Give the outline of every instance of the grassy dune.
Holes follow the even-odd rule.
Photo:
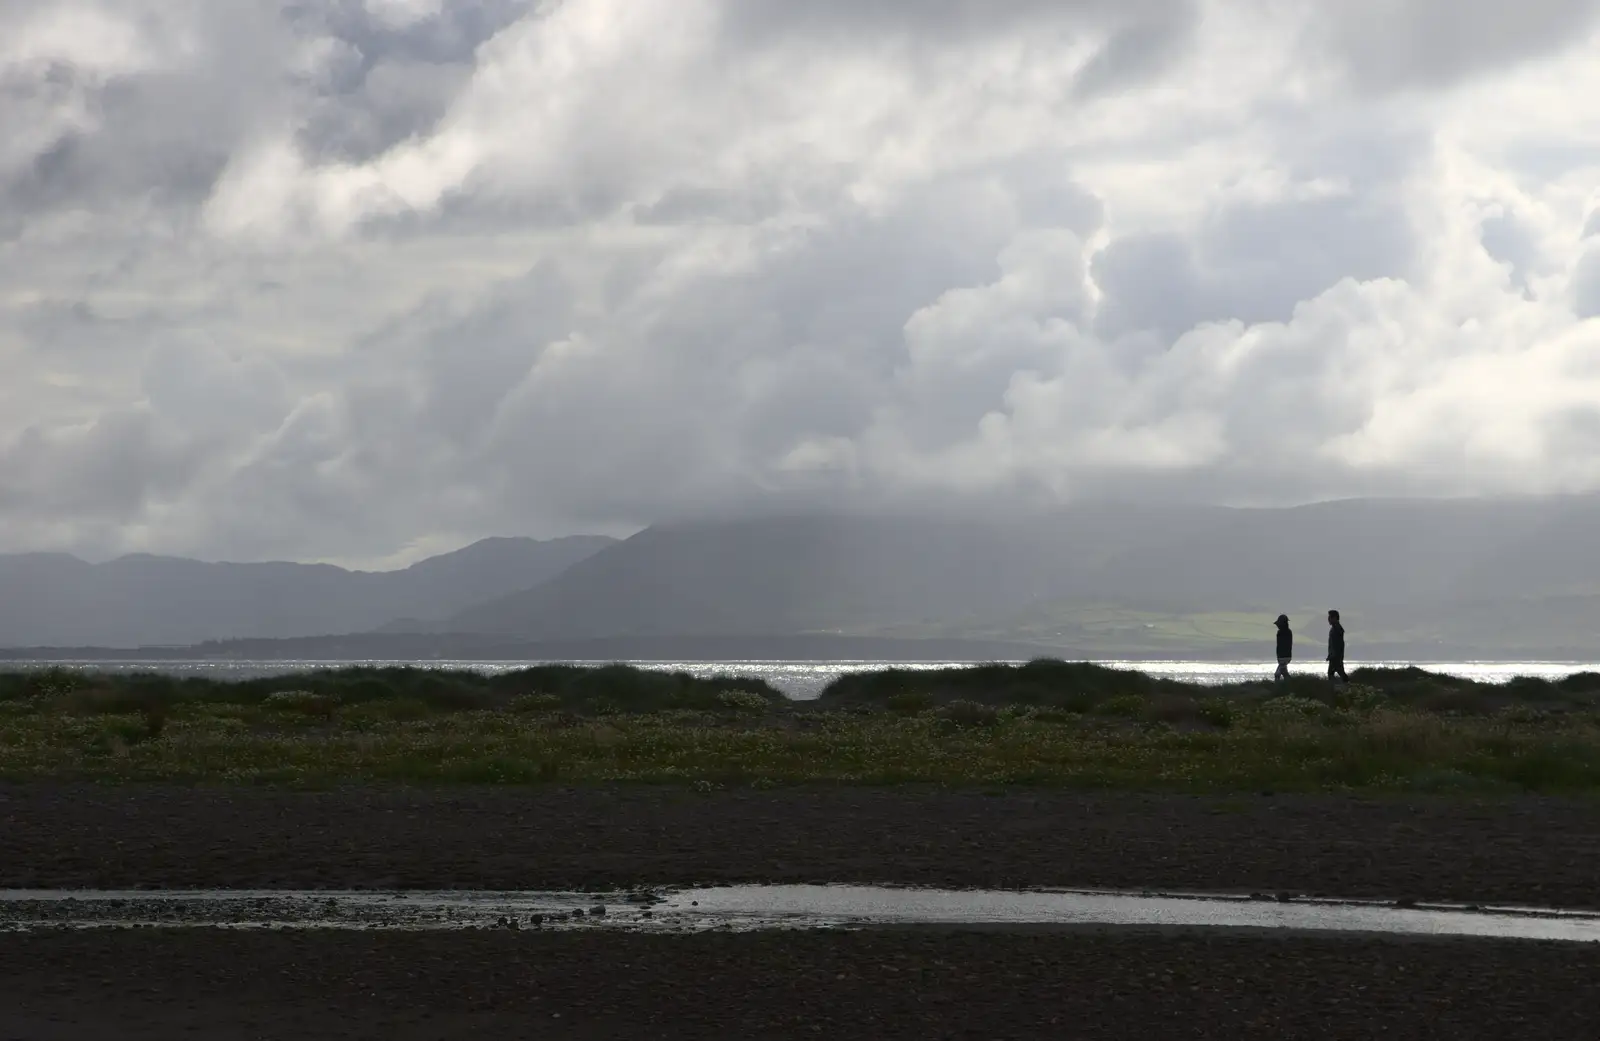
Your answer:
[[[1203,687],[1090,665],[1041,662],[932,672],[879,672],[842,677],[816,702],[792,702],[757,679],[703,679],[627,668],[547,667],[489,677],[467,672],[354,668],[238,682],[56,671],[0,675],[0,778],[325,785],[357,781],[530,784],[623,781],[682,784],[699,789],[825,782],[1033,785],[1212,792],[1309,790],[1600,793],[1600,674],[1490,686],[1413,670],[1362,670],[1341,690],[1316,679]]]

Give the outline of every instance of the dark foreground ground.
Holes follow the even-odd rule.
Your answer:
[[[832,1041],[959,1038],[1196,1039],[1391,1039],[1593,1041],[1600,1027],[1600,947],[1481,943],[1103,933],[1055,934],[896,933],[723,935],[686,938],[615,935],[158,933],[142,932],[0,936],[0,1037],[45,1041],[130,1041],[363,1038],[399,1041],[534,1038],[751,1039],[824,1037]]]
[[[509,933],[265,933],[141,931],[0,935],[0,1041],[232,1039],[656,1038],[891,1038],[1584,1039],[1600,1036],[1600,946],[1174,932],[896,932],[673,936]],[[696,794],[673,789],[355,789],[336,792],[0,785],[0,886],[556,888],[727,881],[844,881],[1011,887],[1052,885],[1255,891],[1600,907],[1600,806],[1542,798],[1489,802],[1298,797],[1199,798],[851,789]]]
[[[1539,798],[1476,802],[1458,799],[1374,800],[1334,796],[1204,798],[1016,791],[1003,795],[899,789],[825,789],[696,793],[668,788],[418,790],[366,788],[327,792],[31,785],[0,786],[0,888],[93,887],[471,888],[528,889],[732,882],[866,882],[995,887],[1063,886],[1178,889],[1600,907],[1600,802]]]

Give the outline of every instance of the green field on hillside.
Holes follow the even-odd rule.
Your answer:
[[[1270,657],[1275,635],[1273,611],[1222,611],[1195,613],[1151,610],[1104,604],[1049,603],[997,619],[975,619],[962,622],[890,626],[862,630],[863,635],[904,638],[938,638],[995,640],[1071,649],[1080,653],[1111,657],[1142,652],[1153,656],[1226,653]],[[1314,650],[1326,635],[1325,611],[1290,610],[1303,648]]]
[[[903,638],[979,639],[1028,644],[1093,658],[1272,658],[1274,642],[1273,620],[1281,610],[1291,616],[1300,660],[1320,660],[1327,633],[1326,607],[1313,606],[1197,611],[1064,601],[1041,604],[1003,616],[877,626],[848,631],[852,635]],[[1357,659],[1412,658],[1418,649],[1446,646],[1459,655],[1536,660],[1554,649],[1567,653],[1594,645],[1600,597],[1562,595],[1511,602],[1453,602],[1448,605],[1374,608],[1343,604],[1341,611]]]

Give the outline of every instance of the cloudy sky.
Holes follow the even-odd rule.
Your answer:
[[[1271,504],[1360,495],[1600,490],[1600,0],[395,0],[0,0],[0,550],[162,551],[223,559],[294,558],[389,566],[486,535],[624,531],[690,510],[791,502],[1046,501],[1110,495]]]

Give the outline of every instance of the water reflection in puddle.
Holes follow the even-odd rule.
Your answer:
[[[680,932],[921,926],[1239,928],[1533,939],[1600,942],[1600,914],[1530,909],[1397,906],[1375,903],[1066,891],[952,891],[851,886],[738,886],[606,894],[457,892],[107,891],[0,891],[0,931],[48,928],[176,927],[441,930],[475,928],[562,930],[585,929]]]

